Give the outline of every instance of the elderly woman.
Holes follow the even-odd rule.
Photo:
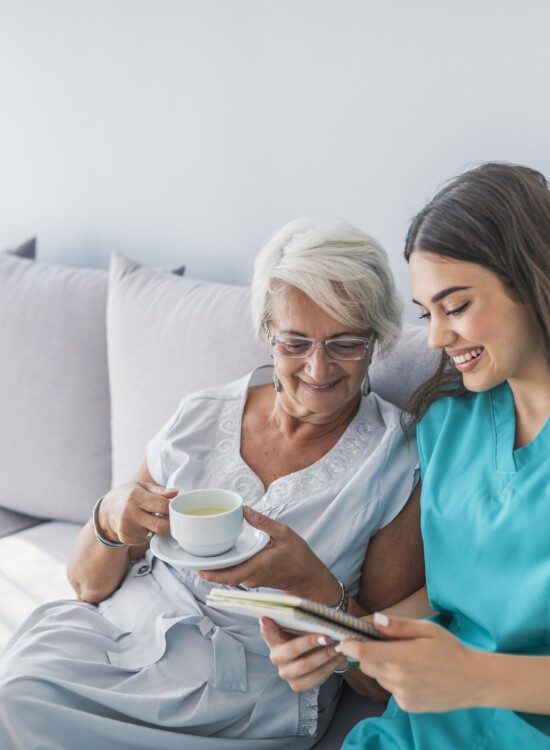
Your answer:
[[[260,369],[238,381],[184,398],[173,417],[149,443],[146,460],[129,483],[111,489],[96,505],[93,519],[83,528],[69,563],[69,577],[81,601],[61,601],[39,608],[16,633],[0,659],[0,744],[2,748],[154,748],[309,748],[319,738],[334,711],[340,678],[334,676],[319,689],[297,694],[279,678],[255,621],[214,611],[204,604],[208,591],[218,583],[283,590],[359,614],[392,605],[423,585],[423,564],[415,486],[418,460],[414,444],[401,430],[398,410],[368,391],[368,369],[374,346],[387,350],[399,332],[400,309],[384,251],[374,240],[344,222],[326,226],[299,219],[280,230],[257,257],[253,286],[253,314],[257,333],[268,343],[275,366]],[[264,550],[233,568],[199,573],[171,566],[154,556],[148,544],[153,534],[168,533],[168,501],[177,491],[207,487],[231,488],[245,497],[247,522],[266,531],[272,539]],[[358,672],[345,677],[367,694],[374,681]],[[330,661],[331,672],[342,666],[341,655]]]

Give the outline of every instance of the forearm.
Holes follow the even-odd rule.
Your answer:
[[[92,603],[97,603],[108,597],[120,584],[128,568],[129,560],[129,547],[115,548],[110,548],[103,545],[96,539],[90,520],[81,531],[70,556],[67,568],[67,576],[79,599]]]
[[[405,599],[389,607],[382,610],[385,614],[392,616],[402,617],[414,619],[421,619],[438,614],[430,606],[426,586],[423,586]]]
[[[467,705],[501,708],[521,712],[550,715],[550,656],[522,656],[506,654],[471,651],[476,678],[472,681],[472,702]]]

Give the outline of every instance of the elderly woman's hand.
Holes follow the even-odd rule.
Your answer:
[[[244,563],[219,570],[200,571],[199,575],[206,580],[231,586],[243,584],[250,588],[265,587],[277,589],[333,606],[338,604],[341,594],[341,588],[336,578],[315,554],[304,540],[289,527],[245,506],[245,519],[251,525],[267,533],[271,538],[266,547]]]
[[[140,482],[129,482],[116,487],[106,494],[100,504],[98,517],[100,529],[105,536],[113,541],[119,541],[130,546],[137,545],[142,545],[147,542],[149,532],[164,534],[169,531],[168,508],[169,501],[179,492],[175,489],[170,489],[150,483]]]
[[[263,616],[260,621],[262,635],[270,650],[270,660],[277,666],[280,677],[287,681],[293,691],[303,691],[312,689],[319,686],[331,676],[336,668],[340,668],[347,663],[347,659],[343,659],[342,654],[335,651],[335,645],[325,636],[317,634],[310,634],[299,636],[292,636],[281,628],[272,620]]]

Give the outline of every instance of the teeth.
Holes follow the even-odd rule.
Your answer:
[[[483,350],[482,348],[478,348],[464,354],[452,357],[453,361],[458,364],[464,363],[471,360],[475,358],[481,354]]]

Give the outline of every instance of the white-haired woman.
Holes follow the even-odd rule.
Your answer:
[[[108,492],[79,536],[67,572],[81,602],[56,602],[39,609],[27,620],[7,646],[0,661],[0,746],[10,748],[155,748],[309,748],[319,737],[334,711],[340,678],[328,679],[321,688],[297,695],[277,674],[255,621],[214,611],[204,604],[210,587],[221,584],[284,590],[359,614],[389,606],[420,588],[424,578],[417,492],[417,457],[413,441],[402,434],[398,410],[368,391],[368,369],[374,346],[389,348],[399,332],[400,308],[384,251],[374,240],[344,222],[324,225],[302,219],[283,227],[258,255],[253,284],[253,312],[257,334],[268,342],[275,366],[260,369],[235,382],[184,398],[174,416],[149,443],[146,460],[131,481]],[[167,506],[176,491],[217,486],[238,491],[246,499],[246,521],[271,535],[269,546],[248,560],[226,570],[197,573],[172,567],[152,555],[148,542],[152,534],[168,532]],[[344,675],[358,690],[380,697],[374,682],[359,672]],[[340,656],[322,664],[319,682],[342,665]]]

